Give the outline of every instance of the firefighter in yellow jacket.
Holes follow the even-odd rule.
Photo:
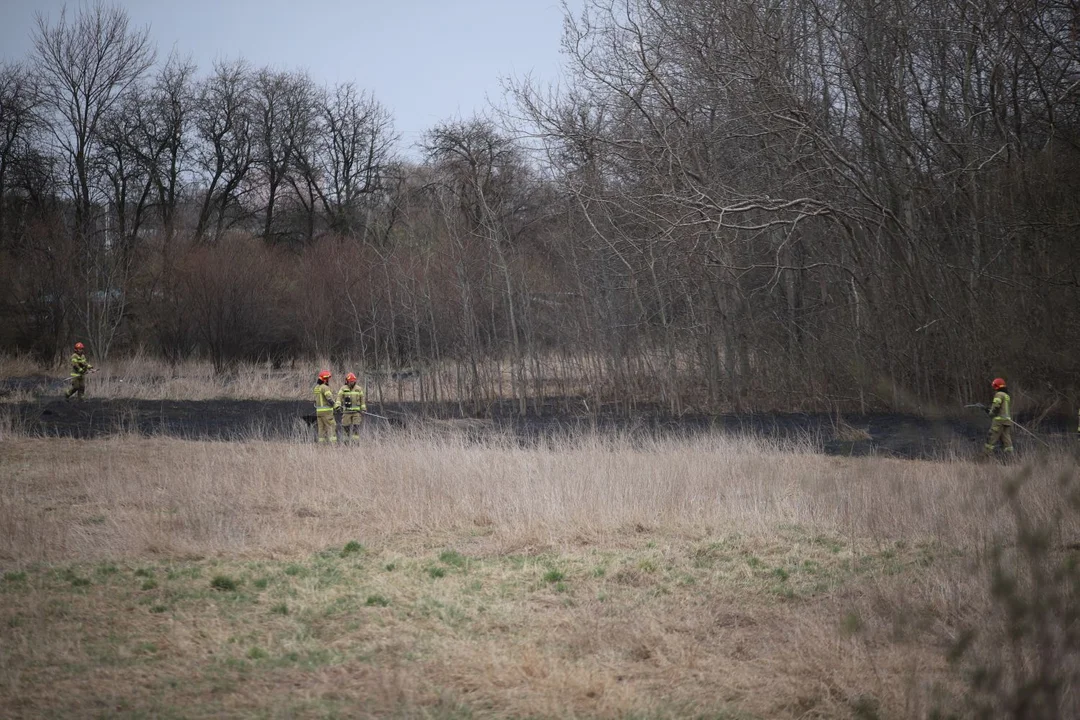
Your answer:
[[[1005,379],[995,378],[992,382],[992,388],[994,392],[992,403],[988,410],[992,422],[988,440],[985,446],[985,451],[988,456],[993,453],[999,440],[1006,454],[1011,454],[1014,450],[1012,441],[1011,398],[1007,391]]]
[[[349,373],[346,377],[346,384],[341,387],[338,392],[336,405],[342,409],[341,425],[343,433],[343,441],[358,441],[362,418],[362,414],[366,409],[364,390],[356,386],[357,378],[355,374]]]
[[[76,342],[74,346],[74,353],[71,359],[71,387],[65,395],[66,399],[70,399],[77,394],[80,401],[84,397],[86,385],[85,375],[95,370],[86,357],[85,352],[85,345],[81,342]]]
[[[313,389],[315,410],[318,430],[318,443],[337,443],[336,424],[334,414],[336,407],[333,391],[329,388],[329,382],[331,378],[331,372],[327,369],[319,373],[317,382]]]

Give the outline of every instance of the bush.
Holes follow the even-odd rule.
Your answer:
[[[974,716],[1022,718],[1080,717],[1080,581],[1080,558],[1074,538],[1063,537],[1062,528],[1077,529],[1080,518],[1080,489],[1071,473],[1060,478],[1063,497],[1047,517],[1037,518],[1023,501],[1023,487],[1034,475],[1029,467],[1005,487],[1005,497],[1016,523],[1012,536],[998,538],[988,555],[987,582],[988,609],[976,609],[976,618],[962,628],[948,658],[963,673],[971,691],[965,700]]]

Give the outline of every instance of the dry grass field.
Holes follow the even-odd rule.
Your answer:
[[[1050,528],[1048,558],[1070,553],[1080,527],[1060,512],[1076,463],[1065,455],[1046,458],[1028,473],[1012,510],[1005,489],[1021,469],[994,465],[831,458],[748,439],[716,437],[653,442],[596,436],[549,446],[396,433],[371,436],[361,448],[327,448],[301,442],[202,442],[132,436],[86,441],[27,438],[7,428],[0,442],[0,714],[6,717],[524,717],[903,718],[964,711],[977,698],[968,674],[1007,634],[991,585],[997,547],[1016,546],[1017,519]],[[984,631],[965,656],[950,664],[948,658],[971,625]],[[1015,661],[1026,668],[1044,647],[1020,642]],[[1021,682],[1019,665],[1000,685]]]
[[[420,368],[407,368],[385,371],[365,367],[362,362],[332,362],[324,358],[315,362],[276,366],[269,361],[236,363],[225,371],[217,372],[209,361],[189,360],[173,364],[154,356],[136,354],[101,362],[90,356],[97,370],[89,378],[89,393],[96,398],[139,400],[306,400],[320,368],[329,368],[334,374],[334,384],[340,384],[348,372],[356,372],[371,398],[377,402],[454,401],[467,399],[460,385],[463,368],[454,362],[430,363]],[[0,382],[0,403],[26,402],[42,395],[58,395],[70,376],[66,357],[59,366],[44,368],[30,356],[0,353],[0,381],[9,378],[21,379],[14,388],[4,388]],[[546,394],[581,394],[587,386],[579,365],[589,361],[587,357],[573,364],[554,356],[541,363],[542,373],[538,375],[534,366],[525,371],[531,392],[542,388]],[[480,370],[481,395],[492,399],[512,397],[512,374],[508,361],[486,362]]]
[[[298,368],[274,368],[271,363],[244,363],[227,372],[219,373],[207,361],[188,361],[173,365],[161,359],[142,355],[135,355],[102,363],[90,358],[98,371],[88,377],[89,393],[94,397],[114,399],[210,400],[215,399],[306,399],[320,364]],[[68,378],[66,359],[63,366],[45,369],[27,356],[0,355],[0,378],[28,378],[0,398],[5,402],[20,402],[30,400],[42,394],[58,395]]]

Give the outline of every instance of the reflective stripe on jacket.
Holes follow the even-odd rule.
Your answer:
[[[314,398],[314,405],[316,413],[332,413],[335,406],[333,392],[327,384],[319,383],[313,388]]]
[[[83,354],[76,353],[72,356],[71,361],[72,368],[71,377],[83,377],[92,367],[92,366]]]
[[[1008,421],[1011,425],[1011,397],[1006,391],[999,391],[995,393],[991,407],[991,415],[996,420]]]
[[[351,388],[346,384],[339,389],[337,396],[337,404],[343,408],[344,412],[361,412],[361,407],[364,403],[364,390],[358,386]]]

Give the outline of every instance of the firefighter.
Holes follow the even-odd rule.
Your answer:
[[[358,441],[362,419],[362,412],[367,410],[364,398],[364,392],[362,388],[356,386],[356,374],[350,373],[346,377],[346,384],[339,389],[337,396],[337,406],[342,408],[342,415],[340,423],[343,431],[343,441]]]
[[[315,410],[318,430],[318,443],[337,443],[336,423],[334,416],[336,405],[332,391],[329,386],[331,375],[330,370],[324,370],[319,373],[317,382],[313,389]]]
[[[77,394],[79,400],[84,399],[85,389],[86,386],[85,375],[94,371],[93,367],[88,361],[85,355],[85,345],[81,342],[76,342],[74,346],[74,353],[71,359],[71,387],[66,393],[65,398],[70,399]]]
[[[993,453],[999,440],[1000,440],[1006,454],[1011,455],[1014,450],[1012,441],[1011,398],[1007,391],[1005,379],[995,378],[992,382],[992,387],[994,394],[991,405],[987,411],[992,419],[991,427],[988,440],[985,446],[985,452],[988,456]]]

